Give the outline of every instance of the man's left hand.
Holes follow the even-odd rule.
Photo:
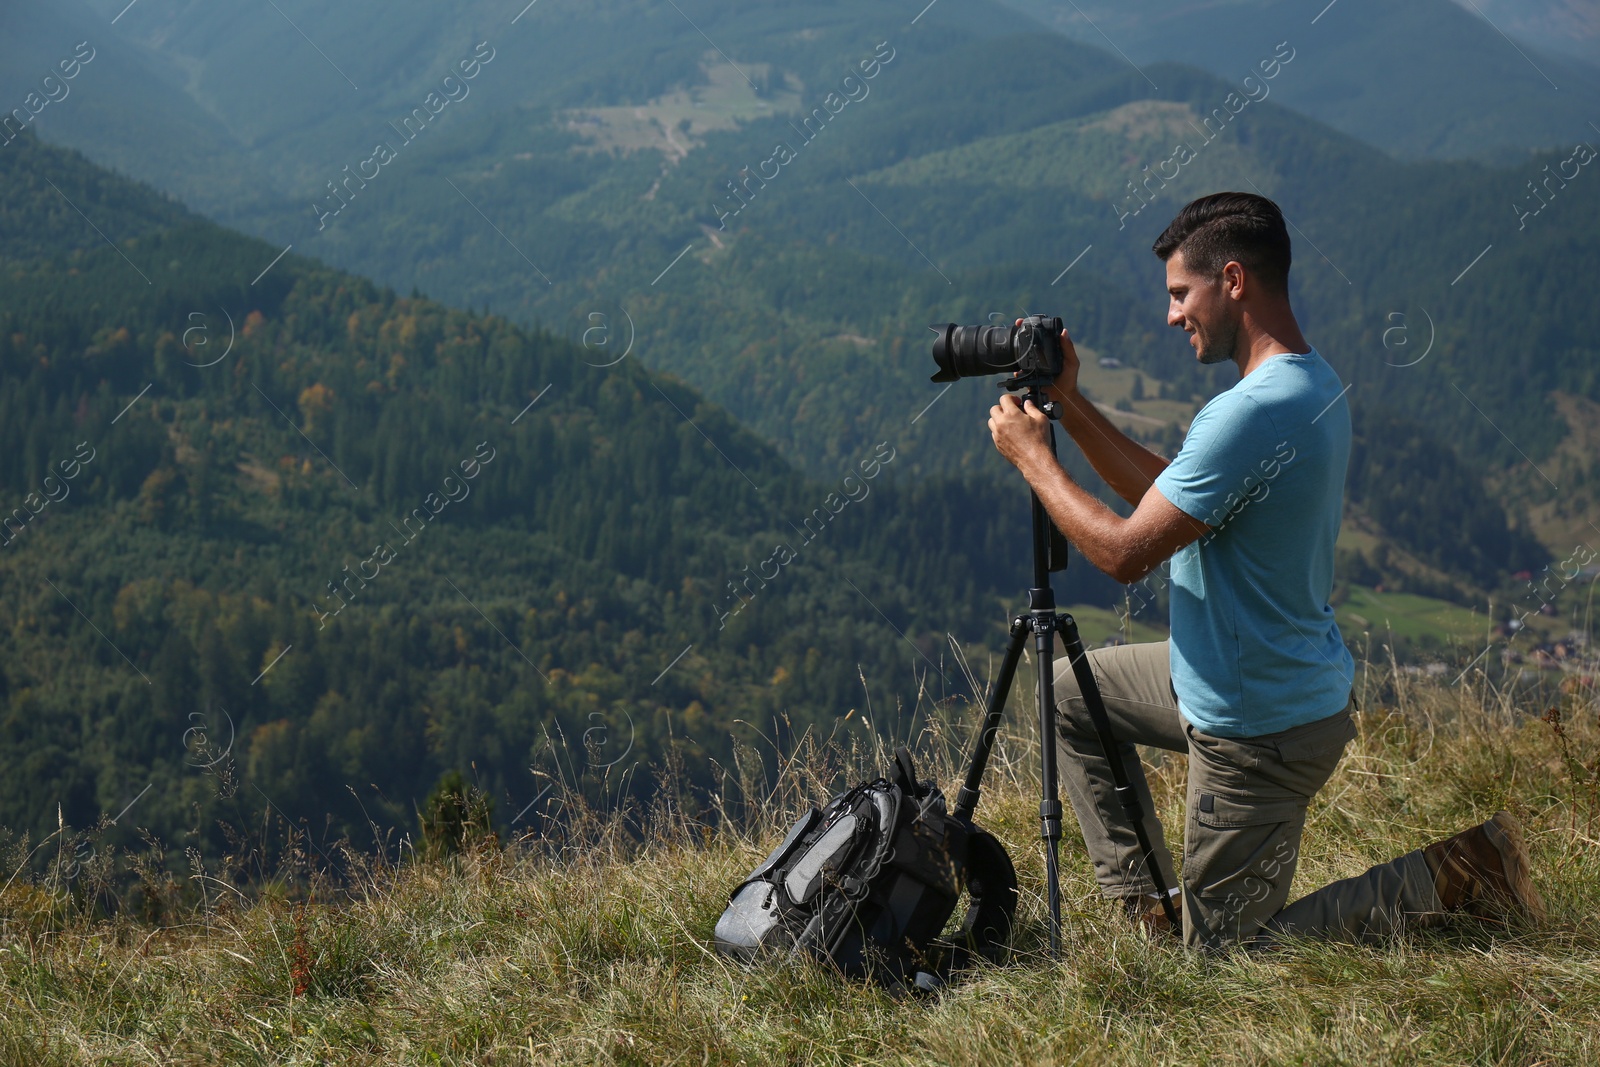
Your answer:
[[[1018,401],[1016,396],[1008,393],[1000,397],[998,403],[992,407],[988,424],[994,443],[1002,455],[1020,470],[1050,452],[1050,419],[1030,400]]]

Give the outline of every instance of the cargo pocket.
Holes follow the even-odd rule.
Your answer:
[[[1200,792],[1194,797],[1184,867],[1184,918],[1186,942],[1191,948],[1214,949],[1253,936],[1257,928],[1286,904],[1296,865],[1306,802],[1280,795],[1263,800]]]
[[[1222,829],[1283,823],[1297,819],[1306,806],[1304,801],[1275,799],[1271,800],[1239,799],[1211,793],[1199,793],[1194,813],[1197,822],[1209,828]]]

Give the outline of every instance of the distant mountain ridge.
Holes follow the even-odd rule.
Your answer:
[[[1305,3],[1292,0],[1215,0],[1198,4],[1180,0],[1092,0],[1004,0],[1010,6],[1085,44],[1110,48],[1138,67],[1166,61],[1192,64],[1229,80],[1249,74],[1256,55],[1285,40],[1301,52],[1298,76],[1282,85],[1279,102],[1404,159],[1512,159],[1534,150],[1556,147],[1579,135],[1600,101],[1600,16],[1593,7],[1553,0],[1493,3],[1488,0],[1339,0]]]
[[[1455,0],[1467,9],[1491,22],[1493,26],[1517,41],[1533,45],[1544,51],[1564,53],[1590,64],[1600,63],[1600,8],[1586,0]]]

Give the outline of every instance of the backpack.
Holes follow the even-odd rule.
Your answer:
[[[714,945],[721,953],[748,961],[763,955],[806,954],[834,965],[847,977],[872,980],[896,988],[934,989],[977,958],[1002,962],[1017,906],[1016,876],[1010,858],[997,839],[968,821],[948,815],[943,795],[932,781],[917,782],[909,750],[900,746],[889,774],[853,787],[805,814],[761,865],[731,892],[729,903],[715,927]],[[965,888],[970,900],[959,932],[948,942],[938,941]]]

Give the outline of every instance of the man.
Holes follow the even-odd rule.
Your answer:
[[[1126,763],[1142,799],[1164,886],[1178,886],[1134,744],[1189,754],[1181,914],[1188,948],[1263,947],[1286,935],[1370,941],[1460,910],[1488,917],[1543,918],[1543,905],[1530,879],[1520,829],[1509,814],[1320,890],[1286,908],[1308,803],[1330,777],[1354,729],[1353,664],[1328,605],[1351,434],[1348,403],[1335,373],[1303,336],[1287,298],[1291,248],[1280,209],[1264,196],[1230,192],[1206,196],[1185,206],[1153,246],[1166,265],[1170,325],[1184,329],[1200,363],[1235,362],[1241,380],[1202,408],[1170,463],[1118,431],[1077,389],[1078,355],[1063,331],[1064,370],[1047,394],[1061,407],[1061,423],[1106,483],[1135,509],[1123,519],[1071,480],[1050,451],[1046,414],[1008,394],[991,411],[989,425],[996,446],[1034,488],[1054,522],[1092,564],[1121,582],[1132,584],[1171,558],[1171,641],[1098,649],[1088,654]],[[1056,663],[1062,777],[1103,892],[1153,930],[1163,926],[1156,889],[1111,786],[1109,769],[1066,658]]]

